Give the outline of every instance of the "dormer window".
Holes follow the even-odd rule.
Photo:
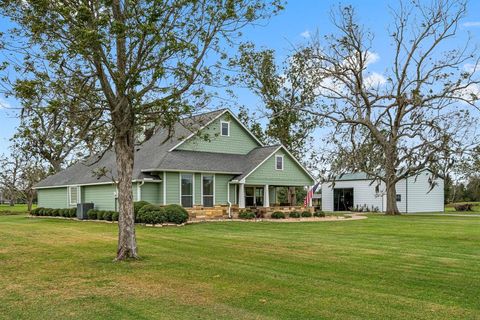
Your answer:
[[[230,136],[230,122],[221,121],[221,136]]]
[[[284,166],[284,161],[283,163],[284,157],[282,155],[279,155],[275,156],[275,169],[278,170],[283,170]]]

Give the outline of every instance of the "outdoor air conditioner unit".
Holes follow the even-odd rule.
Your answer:
[[[88,219],[87,213],[90,209],[94,209],[94,204],[92,203],[81,203],[77,204],[77,210],[76,214],[77,218],[83,220]]]

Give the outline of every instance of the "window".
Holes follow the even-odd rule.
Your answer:
[[[254,206],[255,200],[255,198],[254,187],[245,187],[245,206],[249,207]]]
[[[263,200],[264,192],[264,188],[262,187],[259,187],[255,188],[255,205],[258,206],[263,206],[264,201]]]
[[[396,196],[396,200],[397,202],[401,202],[401,194],[397,194]]]
[[[276,170],[283,170],[283,160],[284,160],[283,156],[279,155],[275,157],[275,166]]]
[[[207,175],[202,177],[202,188],[203,206],[206,207],[213,207],[214,205],[214,176],[212,175]]]
[[[226,122],[222,121],[221,124],[221,135],[224,136],[230,136],[230,122]]]
[[[245,207],[263,206],[264,202],[264,188],[262,187],[245,187]]]
[[[193,174],[181,174],[181,205],[184,207],[193,207]]]
[[[73,187],[69,187],[69,199],[70,205],[77,205],[78,201],[78,187],[76,186],[71,186]]]

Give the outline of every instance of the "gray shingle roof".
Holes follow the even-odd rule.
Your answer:
[[[174,150],[168,151],[179,143],[211,121],[228,110],[223,109],[183,119],[174,125],[173,134],[169,134],[166,130],[159,130],[147,141],[135,149],[135,161],[133,175],[134,180],[149,179],[160,180],[155,171],[172,170],[187,170],[229,173],[242,177],[253,169],[276,150],[279,146],[259,147],[254,149],[246,155]],[[85,161],[76,164],[60,172],[45,179],[35,186],[39,188],[44,187],[82,184],[107,183],[117,179],[117,175],[115,155],[114,151],[107,151],[99,161],[95,162],[98,158],[95,156]],[[93,173],[100,168],[108,169],[108,176],[98,177]]]

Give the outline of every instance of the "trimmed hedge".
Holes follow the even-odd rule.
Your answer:
[[[59,209],[47,208],[39,207],[35,209],[33,209],[30,213],[31,215],[38,216],[52,216],[71,217],[76,217],[76,208],[69,208]]]
[[[138,202],[134,202],[134,212],[135,216],[139,213],[142,208],[147,205],[152,205],[149,202],[145,201],[136,201]]]
[[[137,218],[138,222],[155,225],[156,224],[161,224],[167,222],[167,216],[165,211],[162,207],[154,205],[149,204],[142,207],[139,212],[137,216]]]
[[[135,215],[136,217],[135,221],[138,222],[150,224],[161,224],[167,222],[177,224],[182,224],[189,220],[188,212],[182,207],[174,204],[163,207],[152,205],[145,201],[136,202],[137,209],[141,207]],[[38,216],[51,216],[74,217],[76,216],[76,208],[55,209],[39,207],[31,211],[31,215]],[[95,220],[118,221],[120,213],[113,211],[90,209],[87,213],[88,220]],[[254,218],[256,216],[252,213]]]
[[[164,207],[165,212],[167,217],[167,221],[171,223],[180,224],[182,224],[188,221],[189,215],[188,217],[188,213],[182,206],[174,204],[172,204]]]
[[[256,218],[256,217],[255,213],[254,213],[250,211],[243,211],[238,214],[239,219],[243,219],[250,220]]]
[[[285,219],[285,214],[282,212],[276,211],[278,212],[274,212],[271,214],[271,218],[274,219]]]
[[[314,217],[325,217],[325,213],[321,211],[317,211],[313,213]]]
[[[294,212],[290,212],[289,215],[290,218],[300,218],[300,213],[296,211],[292,211]]]
[[[312,217],[312,213],[308,211],[305,211],[301,213],[301,216],[304,217]]]

